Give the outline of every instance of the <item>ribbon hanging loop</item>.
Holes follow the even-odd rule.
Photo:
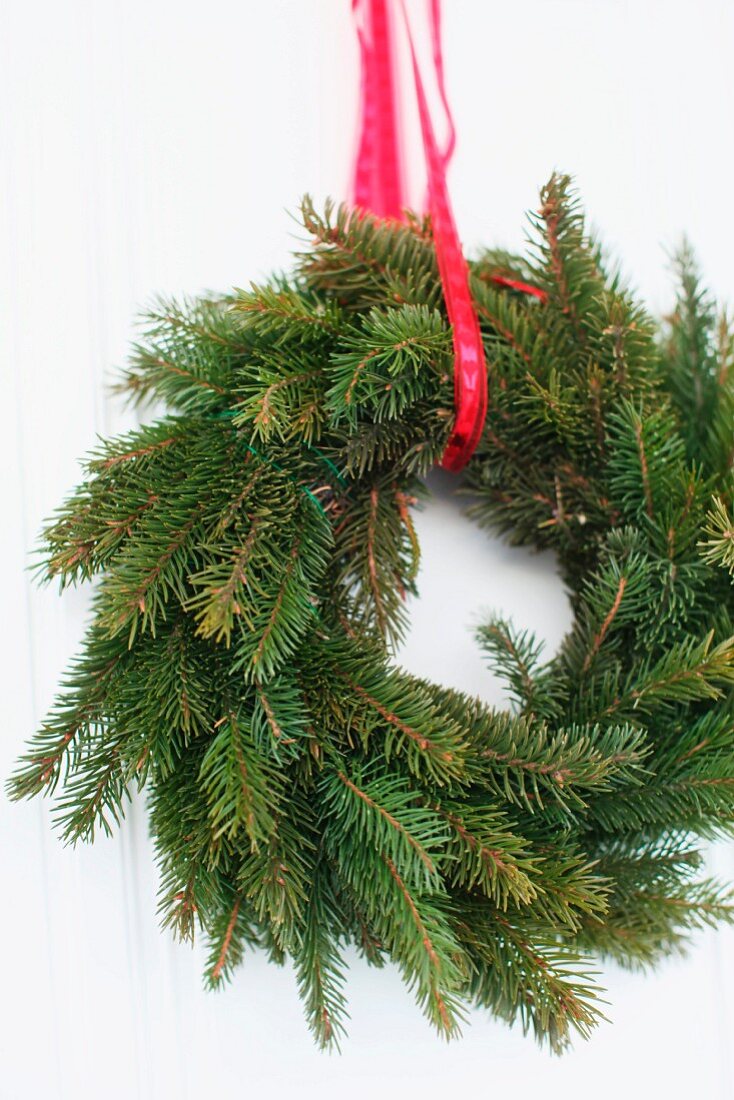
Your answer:
[[[433,63],[439,94],[448,119],[449,135],[445,150],[439,149],[404,0],[396,0],[406,28],[428,180],[428,208],[431,218],[438,265],[454,346],[455,422],[441,462],[444,468],[459,472],[469,461],[480,439],[487,412],[487,369],[478,321],[470,294],[468,267],[462,251],[448,193],[446,175],[455,142],[453,121],[447,103],[440,33],[440,0],[429,0]],[[397,109],[395,52],[390,0],[351,0],[357,22],[362,64],[361,115],[360,139],[354,177],[354,204],[381,217],[402,219],[404,215],[403,164],[399,140],[399,113]]]

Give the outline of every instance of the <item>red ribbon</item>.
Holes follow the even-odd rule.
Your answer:
[[[432,53],[439,94],[449,122],[449,139],[443,152],[438,146],[404,3],[399,0],[408,37],[428,179],[428,200],[437,258],[449,320],[452,326],[454,351],[455,423],[441,462],[445,468],[457,472],[470,460],[481,435],[487,411],[487,372],[479,325],[470,294],[468,266],[463,255],[448,195],[446,172],[455,142],[454,127],[446,96],[440,32],[440,0],[430,0]],[[355,204],[385,218],[403,218],[405,206],[396,103],[391,21],[388,0],[351,0],[357,21],[362,63],[361,127],[354,181]]]
[[[408,34],[428,176],[428,196],[438,265],[442,281],[448,317],[452,325],[454,352],[455,422],[442,459],[443,468],[458,472],[468,463],[479,441],[487,414],[487,369],[477,315],[470,295],[468,267],[462,251],[449,199],[446,176],[447,154],[441,154],[437,144],[409,25]]]
[[[362,72],[360,140],[356,160],[353,189],[355,204],[382,217],[399,219],[403,217],[405,203],[402,166],[398,128],[399,123],[395,90],[396,75],[392,39],[393,33],[386,0],[352,0],[360,47]]]
[[[487,412],[487,369],[477,315],[470,296],[468,267],[461,248],[447,189],[447,169],[455,147],[455,128],[446,93],[440,26],[440,0],[428,0],[433,64],[439,96],[448,124],[448,139],[442,151],[436,139],[404,0],[352,0],[360,47],[362,72],[360,138],[354,174],[353,193],[355,205],[384,218],[403,219],[406,205],[396,92],[397,79],[390,5],[398,2],[406,28],[428,178],[428,208],[431,214],[434,240],[448,317],[452,326],[454,353],[455,422],[442,459],[443,467],[459,472],[470,459],[480,439]],[[493,283],[547,301],[547,293],[538,287],[498,274],[490,276]]]
[[[537,298],[543,303],[547,302],[548,298],[547,292],[536,286],[505,276],[498,274],[494,274],[490,276],[491,281],[497,285],[511,289]]]

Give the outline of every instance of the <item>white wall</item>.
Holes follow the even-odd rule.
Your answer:
[[[344,196],[353,141],[357,61],[346,0],[4,0],[0,54],[0,320],[4,418],[0,441],[3,480],[0,774],[5,778],[22,740],[39,722],[83,627],[86,596],[33,590],[24,569],[40,523],[78,477],[77,457],[102,433],[126,423],[104,392],[108,369],[123,362],[135,308],[155,293],[230,287],[287,264],[295,227],[287,214],[303,191]],[[87,849],[66,850],[51,836],[46,808],[0,802],[3,901],[0,907],[0,1099],[230,1097],[244,1093],[284,1097],[497,1095],[524,1098],[648,1096],[730,1098],[734,1092],[728,1049],[734,1036],[734,938],[730,932],[702,935],[688,961],[672,961],[651,978],[606,971],[612,1023],[565,1060],[551,1059],[514,1032],[476,1017],[462,1041],[448,1047],[434,1038],[393,975],[355,966],[351,981],[352,1031],[341,1058],[319,1055],[305,1032],[291,976],[250,957],[229,991],[215,996],[201,992],[201,958],[159,934],[155,916],[155,880],[141,807],[136,804],[120,836]],[[731,229],[733,5],[723,1],[445,0],[446,61],[460,141],[451,181],[458,221],[469,248],[484,240],[520,245],[524,211],[554,165],[575,172],[591,212],[655,309],[670,302],[663,249],[689,230],[715,289],[734,302]],[[498,689],[481,667],[468,630],[478,606],[500,607],[556,643],[568,618],[552,562],[495,544],[460,519],[438,481],[440,497],[421,520],[425,557],[422,592],[405,658],[411,668],[498,699]],[[734,877],[733,854],[725,847],[711,856],[722,873]]]

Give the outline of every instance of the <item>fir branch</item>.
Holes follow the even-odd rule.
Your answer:
[[[344,919],[334,892],[330,872],[325,860],[321,859],[316,868],[309,898],[304,913],[301,940],[296,955],[296,975],[308,1022],[316,1040],[322,1048],[339,1049],[340,1038],[345,1033],[344,1020],[347,1015],[345,997],[343,991],[345,962],[338,949],[336,930],[342,925]]]
[[[702,533],[708,537],[699,541],[703,559],[710,564],[726,568],[734,577],[734,522],[731,518],[727,506],[720,497],[716,496],[712,500],[712,505],[706,517],[706,522]]]
[[[200,780],[208,802],[213,842],[225,837],[232,842],[240,829],[244,829],[254,850],[268,840],[273,830],[279,799],[281,781],[272,768],[265,765],[259,757],[245,722],[233,713],[229,713],[217,723],[218,729],[207,750],[201,765]]]

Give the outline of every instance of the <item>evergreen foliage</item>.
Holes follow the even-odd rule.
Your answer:
[[[447,1038],[457,1032],[466,1006],[481,1006],[561,1049],[575,1031],[586,1036],[599,1016],[593,956],[644,966],[679,947],[691,930],[733,916],[728,892],[700,875],[700,840],[734,830],[734,433],[734,360],[731,328],[702,287],[689,249],[680,253],[678,306],[664,326],[656,324],[604,264],[567,179],[555,175],[543,190],[527,257],[488,252],[471,265],[471,285],[486,347],[491,405],[481,442],[463,477],[476,521],[517,543],[554,550],[572,602],[575,621],[559,652],[547,660],[530,634],[497,618],[482,625],[477,640],[515,700],[507,713],[404,673],[391,657],[406,623],[406,595],[415,593],[420,551],[410,512],[425,493],[421,478],[442,456],[453,418],[452,348],[428,222],[384,224],[339,207],[320,216],[306,200],[302,220],[313,241],[291,276],[220,299],[156,304],[119,388],[134,402],[161,400],[170,412],[155,423],[101,444],[85,465],[85,479],[44,530],[40,576],[65,586],[97,577],[90,631],[60,697],[9,783],[12,797],[57,793],[57,824],[66,840],[91,839],[120,823],[130,792],[145,787],[161,874],[160,917],[185,939],[201,928],[209,941],[208,985],[226,982],[249,947],[261,947],[277,964],[291,958],[309,1022],[321,1045],[337,1044],[344,1031],[344,950],[351,944],[372,964],[395,961],[429,1021]],[[517,292],[507,279],[532,282],[545,299]]]

